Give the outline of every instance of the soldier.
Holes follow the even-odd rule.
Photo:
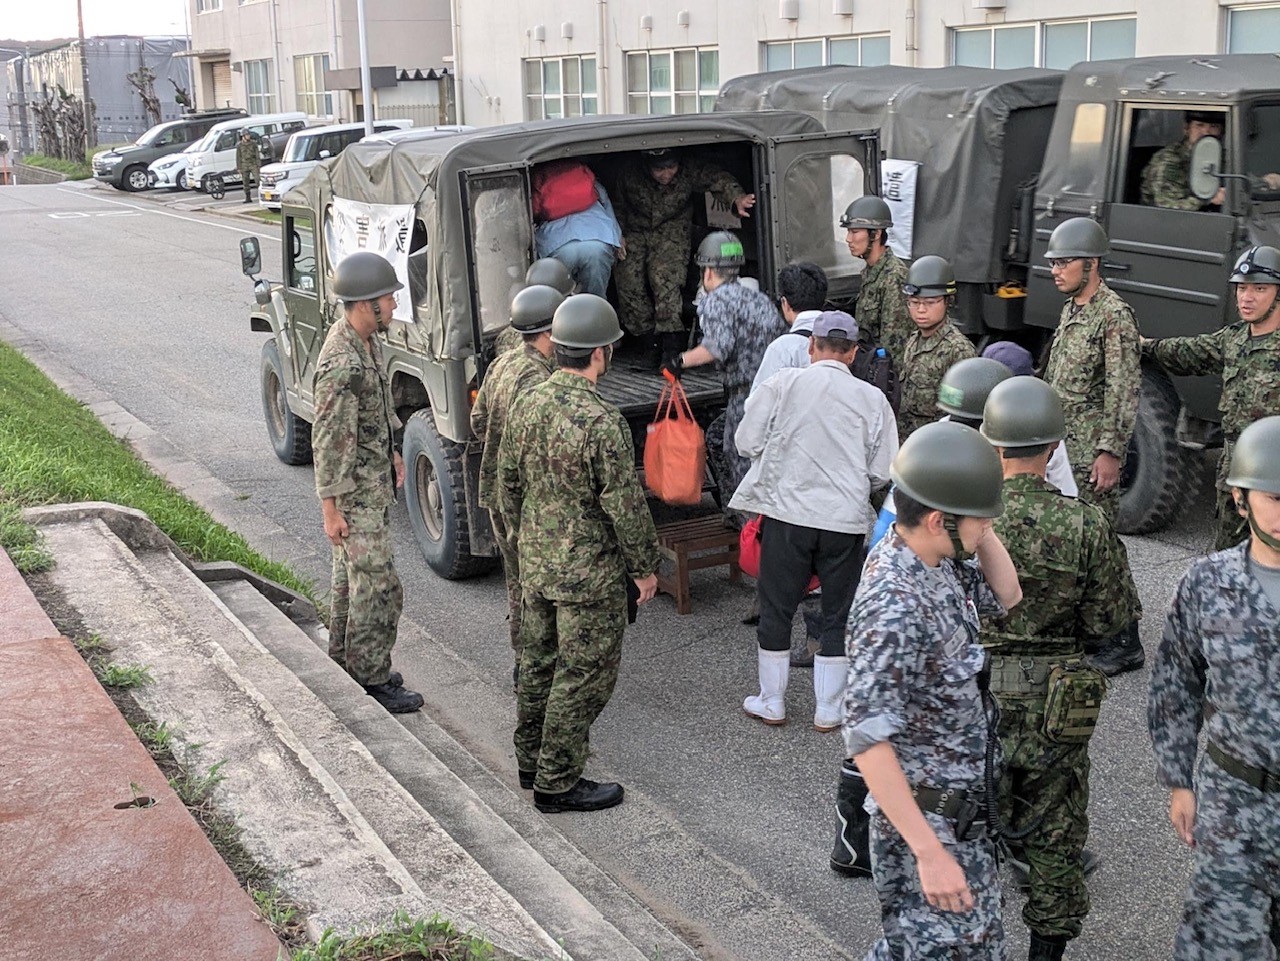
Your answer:
[[[1194,866],[1174,947],[1174,961],[1248,961],[1277,958],[1276,925],[1280,915],[1280,763],[1280,601],[1280,417],[1272,415],[1245,428],[1234,446],[1227,482],[1252,534],[1247,542],[1194,562],[1178,587],[1170,609],[1151,678],[1148,717],[1159,782],[1170,790],[1170,817],[1177,835],[1194,851]],[[1197,738],[1207,717],[1206,753],[1196,770]]]
[[[402,676],[390,668],[404,594],[393,563],[389,510],[404,479],[405,466],[393,438],[402,425],[396,415],[377,337],[388,329],[395,304],[394,293],[403,287],[389,262],[378,254],[360,251],[343,259],[337,266],[333,290],[344,306],[344,316],[331,327],[318,358],[314,385],[315,413],[312,435],[317,493],[321,502],[325,534],[333,545],[329,655],[390,712],[406,713],[418,710],[424,703],[422,695],[404,688]]]
[[[696,158],[682,156],[667,148],[643,151],[622,173],[614,209],[624,237],[614,275],[622,323],[629,335],[648,341],[659,335],[652,351],[656,357],[669,357],[686,345],[681,292],[687,273],[692,239],[694,198],[710,191],[721,204],[741,218],[749,217],[756,196],[746,192],[732,175]]]
[[[1050,456],[1066,434],[1062,405],[1052,388],[1034,377],[1019,376],[995,386],[986,402],[981,432],[1002,456],[1005,510],[994,525],[1016,568],[1024,601],[1003,618],[983,618],[982,642],[991,656],[991,688],[1000,707],[999,730],[1005,762],[1000,792],[1001,822],[1020,838],[1018,858],[1028,865],[1029,895],[1022,914],[1030,932],[1029,961],[1061,961],[1067,942],[1079,936],[1089,905],[1084,846],[1088,835],[1089,743],[1106,685],[1104,675],[1084,663],[1083,638],[1108,639],[1139,617],[1139,605],[1125,550],[1105,517],[1093,506],[1063,495],[1045,478]]]
[[[544,285],[532,285],[517,293],[512,305],[511,329],[518,331],[523,339],[523,349],[502,354],[487,369],[470,416],[471,430],[483,442],[478,485],[478,503],[489,510],[495,538],[501,555],[508,594],[510,637],[515,656],[513,682],[518,687],[521,599],[517,546],[504,527],[498,507],[497,486],[497,467],[500,444],[514,402],[530,388],[548,379],[554,371],[550,333],[553,315],[565,298],[557,289]]]
[[[956,288],[952,267],[944,258],[925,255],[912,264],[902,289],[906,295],[908,308],[916,329],[906,343],[901,366],[902,397],[898,417],[899,436],[904,440],[918,428],[936,419],[940,384],[947,371],[959,361],[977,356],[972,344],[949,318],[949,308],[953,305]]]
[[[1179,142],[1166,146],[1153,155],[1142,173],[1141,199],[1144,205],[1195,211],[1207,209],[1211,206],[1221,206],[1225,198],[1225,188],[1220,188],[1210,201],[1203,201],[1192,194],[1190,187],[1190,168],[1192,147],[1206,136],[1222,138],[1224,113],[1207,111],[1187,111],[1184,116],[1184,138]]]
[[[741,243],[730,231],[715,231],[701,242],[694,260],[702,270],[702,284],[707,293],[697,308],[703,336],[699,346],[673,354],[665,360],[663,366],[678,378],[686,368],[715,363],[720,367],[727,396],[725,411],[708,426],[706,435],[709,459],[720,490],[721,502],[731,522],[737,519],[727,506],[750,466],[750,461],[739,454],[734,440],[756,372],[771,341],[787,329],[772,301],[764,294],[737,282],[746,257]]]
[[[567,267],[560,261],[553,258],[543,258],[534,261],[528,269],[525,276],[525,287],[537,285],[550,286],[566,297],[574,292],[575,284]],[[523,346],[524,340],[522,333],[511,324],[499,333],[494,343],[494,351],[495,357],[515,348]]]
[[[864,196],[850,203],[838,224],[846,230],[846,243],[852,256],[864,260],[867,266],[863,274],[854,313],[866,342],[885,347],[897,369],[902,369],[906,344],[915,329],[907,309],[903,288],[907,280],[907,268],[888,245],[888,230],[892,225],[892,214],[885,200],[874,196]]]
[[[640,604],[654,597],[659,554],[655,527],[637,478],[631,433],[620,412],[597,395],[595,383],[609,368],[615,343],[622,335],[614,309],[603,299],[586,293],[568,297],[555,312],[551,333],[558,370],[547,381],[527,391],[513,411],[501,443],[498,466],[502,520],[516,541],[523,600],[518,718],[514,740],[521,787],[534,790],[534,805],[544,813],[599,810],[622,803],[623,786],[583,779],[590,726],[607,703],[616,681],[627,614],[627,580],[633,580]]]
[[[245,196],[243,203],[247,204],[251,202],[251,188],[258,178],[261,165],[261,161],[258,144],[249,130],[246,128],[241,130],[241,137],[236,146],[236,166],[238,174],[241,178]]]
[[[1229,283],[1234,284],[1237,309],[1243,322],[1197,336],[1142,341],[1142,355],[1156,360],[1171,374],[1183,376],[1218,374],[1224,383],[1219,405],[1224,442],[1217,473],[1217,511],[1219,523],[1214,550],[1223,550],[1240,542],[1247,534],[1247,526],[1235,508],[1226,478],[1232,456],[1232,447],[1246,425],[1265,416],[1280,414],[1280,299],[1280,250],[1269,246],[1248,248],[1237,261]]]

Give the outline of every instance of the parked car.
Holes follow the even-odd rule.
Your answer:
[[[159,124],[146,131],[134,144],[112,150],[99,151],[91,158],[95,179],[122,190],[139,191],[149,187],[148,167],[155,161],[163,156],[183,151],[188,146],[201,140],[213,126],[229,119],[247,116],[247,111],[238,108],[213,110],[185,115],[182,119]]]
[[[160,187],[185,189],[187,181],[187,162],[190,157],[199,147],[199,140],[182,151],[165,155],[151,164],[148,169],[151,188]]]
[[[206,191],[210,176],[219,175],[226,184],[238,184],[240,179],[236,169],[236,147],[242,130],[247,129],[259,144],[260,154],[265,140],[271,142],[273,151],[282,148],[293,133],[306,127],[306,114],[301,111],[251,116],[223,122],[212,127],[187,160],[187,189]]]
[[[412,128],[407,130],[399,130],[367,135],[360,140],[361,143],[388,143],[392,144],[433,138],[449,134],[468,132],[476,129],[471,125],[438,125]]]
[[[344,149],[364,136],[365,126],[362,122],[313,127],[295,132],[289,137],[280,161],[263,166],[260,175],[259,199],[265,208],[280,210],[281,199],[288,189],[297,184],[322,160],[336,156]],[[413,123],[409,119],[375,120],[374,128],[375,134],[410,129]]]

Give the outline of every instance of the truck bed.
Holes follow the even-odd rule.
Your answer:
[[[646,423],[653,421],[657,403],[666,381],[659,372],[623,365],[613,366],[597,383],[600,395],[618,407],[628,421]],[[681,380],[697,419],[704,424],[718,413],[726,400],[720,373],[710,367],[686,372]]]

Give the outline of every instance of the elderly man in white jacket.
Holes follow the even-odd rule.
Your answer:
[[[849,369],[857,350],[857,324],[848,313],[828,310],[815,319],[809,344],[810,367],[783,369],[752,391],[735,436],[737,449],[753,463],[729,504],[733,509],[762,515],[760,568],[757,589],[760,618],[757,629],[760,693],[744,699],[744,712],[772,725],[785,723],[791,624],[815,572],[822,585],[821,649],[814,660],[815,728],[825,732],[838,729],[842,720],[841,699],[846,677],[845,624],[860,574],[864,541],[874,522],[869,500],[872,490],[888,484],[890,465],[899,448],[895,416],[882,391],[854,377]]]

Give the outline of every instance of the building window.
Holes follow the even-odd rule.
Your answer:
[[[1034,66],[1036,62],[1036,28],[1030,25],[957,30],[953,31],[953,65],[1007,69]]]
[[[593,115],[598,113],[596,62],[594,57],[575,57],[527,59],[523,61],[526,114],[526,119],[533,120]]]
[[[828,64],[864,66],[882,66],[890,63],[890,38],[888,34],[835,38],[828,39]]]
[[[222,9],[222,4],[221,0],[196,0],[196,10],[198,14],[218,11]]]
[[[634,114],[651,114],[664,115],[709,112],[713,109],[719,85],[718,49],[683,48],[671,50],[635,52],[626,54],[627,72],[628,112]]]
[[[1228,9],[1226,53],[1273,53],[1280,48],[1280,5]]]
[[[297,109],[311,116],[332,116],[334,112],[332,94],[326,91],[324,77],[325,72],[329,69],[330,58],[326,53],[294,57],[295,86],[297,102]]]
[[[262,60],[244,61],[244,73],[247,96],[247,104],[250,114],[261,114],[273,112],[275,107],[275,98],[272,86],[272,62],[268,59]]]
[[[763,44],[763,70],[769,71],[829,65],[880,66],[890,63],[889,34],[874,35],[768,42]]]
[[[952,30],[952,63],[956,65],[1003,69],[1038,66],[1062,70],[1082,61],[1133,58],[1136,46],[1136,17],[1101,18]]]

